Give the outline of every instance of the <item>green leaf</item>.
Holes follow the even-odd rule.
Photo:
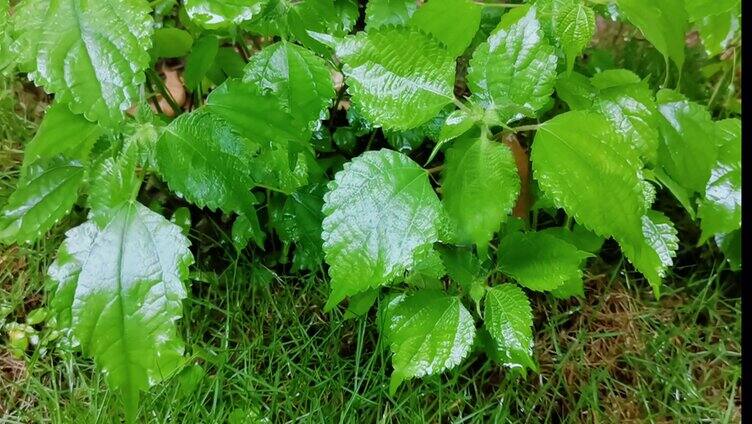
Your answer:
[[[139,96],[138,88],[145,80],[144,70],[149,66],[153,22],[147,2],[143,0],[113,0],[102,2],[91,2],[84,0],[64,0],[51,2],[46,0],[27,0],[18,4],[12,18],[15,38],[14,51],[18,56],[21,70],[27,72],[30,79],[50,93],[54,93],[58,103],[68,104],[74,113],[83,113],[87,119],[111,126],[123,120],[123,111],[135,103]]]
[[[191,51],[186,60],[185,70],[183,74],[183,78],[186,88],[192,92],[197,91],[201,86],[201,84],[215,60],[219,49],[219,41],[217,37],[213,35],[203,35],[195,42]]]
[[[476,243],[480,256],[485,256],[489,242],[513,208],[520,190],[520,180],[512,154],[508,147],[503,144],[491,141],[483,133],[479,139],[467,138],[456,141],[451,148],[447,150],[445,167],[442,173],[442,188],[443,200],[447,213],[456,225],[458,241],[465,243]]]
[[[184,30],[172,27],[155,29],[154,36],[154,45],[152,53],[155,58],[172,58],[183,57],[190,53],[194,40],[190,33]]]
[[[386,25],[405,25],[409,22],[410,18],[415,12],[417,8],[417,3],[413,0],[369,0],[366,5],[365,15],[366,31],[370,31]]]
[[[264,93],[257,85],[236,80],[228,80],[210,94],[206,100],[205,111],[244,139],[247,146],[253,146],[258,152],[258,158],[245,170],[259,186],[288,194],[308,183],[309,168],[313,158],[312,148],[308,142],[313,124],[305,121],[306,117],[292,115],[286,111],[279,98],[271,93]],[[313,119],[318,121],[318,116]]]
[[[563,73],[558,76],[556,82],[555,87],[558,97],[566,103],[571,110],[586,110],[592,108],[596,100],[598,93],[596,89],[587,77],[577,72],[572,72],[568,74]]]
[[[668,175],[681,186],[696,193],[703,193],[717,159],[718,153],[716,128],[709,113],[705,107],[687,100],[677,93],[671,90],[660,90],[656,96],[659,111],[663,118],[659,120],[661,139],[658,153],[659,164]]]
[[[617,238],[624,254],[635,267],[639,271],[644,275],[653,289],[656,298],[660,297],[660,287],[667,271],[673,264],[673,258],[678,248],[677,232],[669,219],[662,213],[650,210],[642,218],[643,240],[639,243],[630,243]]]
[[[455,247],[450,247],[441,245],[438,250],[443,264],[451,280],[459,284],[462,288],[464,293],[469,295],[477,305],[482,299],[485,294],[486,282],[486,272],[483,268],[479,260],[469,248]]]
[[[324,197],[322,234],[325,255],[331,279],[332,292],[324,309],[329,310],[347,296],[390,283],[413,267],[415,255],[419,250],[438,241],[439,217],[442,212],[442,207],[429,182],[427,173],[407,156],[390,150],[383,149],[379,151],[368,151],[346,164],[329,185],[329,190]]]
[[[74,114],[70,110],[66,105],[55,102],[47,111],[34,137],[25,147],[23,164],[21,174],[25,175],[30,165],[40,160],[49,160],[57,156],[61,155],[71,159],[83,161],[87,160],[92,147],[103,131],[98,125],[87,120],[83,116]]]
[[[737,34],[740,34],[741,28],[740,15],[738,10],[734,10],[728,12],[704,17],[695,24],[701,36],[706,53],[710,56],[718,55],[728,48]]]
[[[40,160],[28,166],[26,175],[20,180],[19,184],[0,213],[0,240],[7,243],[31,242],[39,238],[64,216],[68,214],[78,197],[78,192],[84,180],[85,174],[85,168],[80,161],[67,159],[62,156],[58,156],[48,160]]]
[[[582,271],[580,267],[583,260],[592,255],[578,250],[576,246],[561,239],[548,234],[537,232],[514,232],[503,238],[500,242],[498,252],[498,264],[501,271],[511,276],[520,284],[532,290],[539,291],[549,291],[557,288],[569,280],[582,278]]]
[[[741,0],[684,0],[684,4],[689,18],[691,22],[696,22],[707,16],[716,15],[739,10],[741,4]]]
[[[287,198],[283,207],[279,227],[280,239],[287,242],[294,242],[296,247],[293,259],[293,270],[305,269],[312,270],[318,270],[324,258],[322,234],[322,222],[324,217],[322,211],[325,186],[319,183],[299,188]]]
[[[688,28],[688,17],[682,0],[663,0],[659,1],[647,0],[617,0],[619,9],[627,19],[639,29],[643,34],[664,57],[669,58],[681,69],[685,59],[685,34]]]
[[[520,288],[512,284],[503,284],[489,289],[485,299],[484,318],[484,325],[494,342],[501,363],[510,368],[529,368],[537,371],[537,366],[532,358],[533,336],[532,332],[533,326],[533,316],[528,298]]]
[[[265,235],[259,223],[257,215],[254,210],[253,214],[244,213],[238,216],[233,223],[231,231],[231,235],[235,248],[239,251],[245,248],[249,241],[253,240],[256,245],[263,250],[264,246]]]
[[[331,76],[324,60],[315,55],[311,51],[294,44],[282,41],[266,47],[252,56],[244,71],[243,81],[253,83],[264,90],[270,92],[279,97],[282,105],[292,115],[305,122],[309,122],[313,126],[321,119],[326,119],[326,110],[335,94]]]
[[[457,366],[469,353],[475,334],[475,324],[473,318],[457,297],[448,296],[439,291],[424,290],[402,298],[388,313],[388,340],[393,356],[392,361],[393,369],[390,384],[390,393],[393,395],[404,380],[411,378],[437,374]]]
[[[487,40],[476,49],[469,64],[467,83],[475,98],[487,108],[493,108],[503,124],[526,117],[534,117],[536,112],[548,102],[555,84],[557,58],[552,48],[544,38],[536,14],[536,7],[520,7],[504,15],[500,24]]]
[[[252,19],[261,13],[268,0],[183,0],[184,7],[188,16],[193,22],[206,29],[227,29],[241,24]]]
[[[473,39],[480,25],[482,7],[474,2],[467,0],[432,0],[422,5],[410,19],[409,24],[418,28],[428,34],[432,35],[441,42],[454,57],[460,56],[467,48]]]
[[[646,203],[643,195],[642,164],[635,152],[614,130],[606,119],[595,113],[583,111],[571,111],[557,116],[543,124],[537,131],[532,148],[531,158],[535,177],[544,193],[578,222],[595,233],[604,237],[617,236],[635,242],[642,239],[642,218],[646,209]]]
[[[716,243],[723,253],[730,266],[730,269],[734,271],[739,271],[742,267],[742,256],[741,245],[742,239],[741,230],[736,230],[728,234],[717,234],[714,238]]]
[[[742,192],[741,133],[741,121],[737,119],[727,119],[715,123],[719,137],[722,142],[717,161],[713,168],[705,190],[705,195],[699,202],[698,213],[702,229],[700,244],[717,233],[729,233],[741,227],[742,222],[741,209]]]
[[[640,82],[601,89],[595,104],[595,110],[601,113],[612,124],[616,131],[624,136],[637,151],[646,163],[655,164],[657,161],[659,141],[659,135],[658,131],[659,121],[658,111],[649,88],[645,82]]]
[[[349,300],[348,306],[343,316],[343,320],[362,317],[366,315],[378,298],[379,293],[379,289],[372,289],[370,290],[353,295]]]
[[[595,16],[593,10],[581,1],[570,1],[565,4],[556,16],[555,24],[558,41],[563,50],[567,60],[567,67],[568,73],[572,71],[576,56],[580,54],[589,43],[595,32]]]
[[[254,203],[256,199],[249,193],[254,184],[248,164],[253,163],[258,151],[258,146],[236,133],[224,122],[202,108],[193,112],[179,116],[167,127],[157,143],[156,154],[160,173],[173,192],[200,207],[208,207],[213,210],[218,208],[227,213],[236,212],[248,216],[255,215]]]
[[[91,209],[90,220],[94,221],[100,228],[104,227],[121,208],[125,204],[134,200],[142,180],[136,176],[136,150],[130,150],[120,154],[118,158],[109,157],[100,162],[94,170],[88,201]]]
[[[696,217],[696,213],[694,204],[692,199],[690,199],[691,195],[691,191],[681,186],[672,179],[660,168],[657,168],[652,171],[655,180],[662,186],[668,189],[686,210],[693,221]]]
[[[92,222],[87,222],[67,232],[65,241],[60,248],[57,258],[47,271],[53,283],[51,306],[58,316],[58,325],[71,330],[71,336],[79,343],[85,354],[93,358],[97,366],[105,375],[109,386],[120,391],[124,395],[126,417],[130,423],[134,420],[138,407],[139,393],[172,374],[182,363],[183,345],[175,324],[182,314],[182,299],[186,297],[184,282],[188,275],[188,268],[193,261],[188,240],[177,226],[140,204],[131,202],[121,208],[102,229]]]
[[[349,36],[336,45],[336,54],[344,64],[342,70],[347,78],[348,90],[359,109],[368,120],[389,129],[404,130],[416,127],[436,116],[443,107],[454,100],[453,90],[455,73],[455,63],[452,57],[438,42],[414,28],[387,27]]]

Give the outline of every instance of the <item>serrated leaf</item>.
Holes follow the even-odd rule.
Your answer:
[[[432,0],[420,6],[409,21],[409,24],[418,28],[427,33],[432,35],[441,42],[454,57],[460,56],[467,48],[473,39],[480,25],[482,10],[481,6],[469,0]]]
[[[717,160],[713,168],[705,190],[705,196],[699,200],[698,213],[702,229],[702,233],[699,243],[703,242],[715,234],[724,233],[729,233],[741,227],[742,221],[741,209],[742,193],[741,132],[741,121],[737,119],[727,119],[715,123],[719,137],[722,143]]]
[[[516,232],[504,237],[500,242],[498,250],[498,264],[501,271],[511,276],[520,284],[532,290],[539,291],[548,291],[558,288],[567,281],[578,278],[582,279],[582,271],[580,267],[583,260],[592,255],[581,251],[575,246],[561,239],[545,233],[537,232]]]
[[[72,337],[79,343],[85,354],[93,358],[97,366],[105,375],[110,387],[119,390],[124,396],[128,421],[134,420],[138,406],[139,392],[168,377],[182,363],[183,345],[174,322],[182,316],[181,300],[187,296],[184,282],[193,259],[188,247],[189,243],[179,228],[139,203],[129,203],[121,208],[101,230],[92,222],[88,222],[67,232],[65,240],[48,272],[53,284],[51,306],[58,316],[58,325],[65,329],[70,328]]]
[[[406,25],[418,7],[414,0],[369,0],[366,5],[365,14],[366,32],[387,25]]]
[[[465,243],[476,243],[481,257],[486,254],[489,242],[513,208],[520,190],[520,180],[512,154],[507,146],[491,141],[483,134],[480,139],[466,138],[456,141],[451,148],[447,150],[445,167],[442,173],[442,194],[447,213],[456,225],[458,241]]]
[[[469,64],[467,83],[475,98],[488,108],[493,108],[503,124],[526,117],[534,117],[536,112],[548,102],[555,84],[557,58],[548,42],[544,39],[536,13],[536,8],[521,7],[504,15],[500,24],[487,40],[476,49]]]
[[[256,146],[259,155],[252,164],[247,164],[245,170],[259,186],[288,194],[308,183],[309,170],[313,157],[312,148],[308,142],[311,132],[312,122],[304,122],[305,117],[293,115],[286,111],[279,98],[271,93],[263,93],[261,89],[253,83],[247,83],[237,80],[228,80],[209,95],[203,111],[222,123],[211,121],[218,125],[224,125],[243,138],[246,146]]]
[[[138,88],[145,80],[144,70],[149,66],[153,27],[153,22],[147,2],[143,0],[114,0],[103,2],[91,2],[84,0],[64,0],[51,2],[46,0],[25,0],[18,4],[12,18],[15,38],[14,51],[18,56],[21,70],[29,72],[28,77],[48,92],[55,94],[57,103],[67,104],[74,113],[83,113],[87,119],[111,126],[123,120],[123,111],[135,103],[139,96]]]
[[[48,160],[40,160],[28,166],[26,174],[19,182],[17,187],[0,213],[0,240],[7,243],[18,242],[30,242],[39,238],[44,233],[51,229],[54,224],[69,213],[78,196],[78,192],[84,180],[86,170],[80,161],[67,159],[60,155]]]
[[[324,191],[326,187],[322,184],[313,184],[299,189],[292,193],[286,200],[283,208],[279,226],[280,237],[283,241],[295,243],[295,251],[293,259],[293,270],[303,269],[317,270],[324,258],[322,234],[322,222],[324,217],[322,211]]]
[[[428,180],[428,174],[407,156],[393,151],[383,149],[379,151],[368,151],[346,164],[343,170],[337,173],[324,197],[322,235],[325,255],[331,279],[332,291],[325,309],[329,310],[347,296],[390,283],[414,266],[414,254],[422,247],[429,246],[438,241],[439,221],[442,207]]]
[[[646,209],[643,193],[642,164],[633,149],[621,139],[605,118],[595,113],[583,111],[571,111],[557,116],[543,124],[537,131],[532,148],[531,158],[535,177],[543,191],[557,206],[562,208],[579,223],[602,237],[618,236],[634,242],[642,238],[642,217]]]
[[[260,14],[266,5],[267,0],[184,0],[183,5],[189,18],[195,23],[203,28],[215,30],[220,29],[227,29],[251,20]]]
[[[673,90],[659,90],[656,97],[658,109],[662,116],[659,120],[659,127],[661,138],[658,154],[659,164],[668,176],[685,188],[697,193],[703,193],[710,177],[718,155],[717,138],[715,126],[709,113],[705,107],[687,100]]]
[[[635,244],[617,239],[624,254],[635,267],[639,271],[645,276],[652,288],[656,298],[660,297],[660,287],[667,271],[673,264],[673,258],[678,248],[677,232],[672,223],[663,213],[655,211],[649,211],[642,218],[643,241]]]
[[[25,145],[23,165],[21,173],[25,176],[28,166],[40,160],[49,160],[59,155],[72,159],[83,161],[87,160],[92,147],[103,131],[98,125],[87,120],[83,116],[74,114],[70,110],[67,105],[55,102],[47,111],[34,137]]]
[[[389,326],[388,341],[393,354],[392,363],[394,369],[390,382],[390,394],[394,394],[401,383],[407,379],[440,373],[459,364],[469,352],[475,335],[475,324],[473,318],[457,297],[448,296],[439,291],[425,290],[405,297],[389,311],[387,320]]]
[[[109,157],[98,163],[93,172],[93,177],[88,200],[90,208],[90,220],[94,221],[100,228],[104,227],[120,209],[124,204],[135,199],[141,181],[136,175],[136,150],[128,150],[120,154],[118,158]]]
[[[269,91],[280,98],[281,104],[292,115],[314,127],[320,119],[326,119],[325,111],[335,94],[331,76],[324,60],[315,55],[311,51],[294,44],[282,41],[266,47],[252,56],[244,71],[243,81],[253,83],[265,91]]]
[[[250,191],[254,184],[249,164],[254,162],[259,147],[235,132],[223,121],[214,116],[204,109],[200,109],[188,114],[181,115],[168,126],[158,141],[156,150],[159,169],[161,175],[176,194],[201,207],[218,208],[227,213],[235,212],[247,215],[255,214],[253,207],[255,200]]]
[[[485,298],[484,319],[484,326],[488,331],[495,344],[496,351],[502,364],[510,368],[528,368],[538,370],[532,358],[533,336],[532,332],[533,322],[532,312],[528,298],[520,288],[512,284],[504,284],[490,288]]]
[[[569,73],[573,68],[575,59],[589,43],[595,32],[595,15],[592,9],[586,5],[581,1],[572,1],[565,4],[556,16],[555,25],[557,39],[563,50],[567,60],[567,69]]]
[[[380,29],[349,36],[337,44],[336,54],[344,64],[342,70],[347,79],[348,90],[359,109],[368,120],[387,129],[404,130],[416,127],[436,116],[443,107],[454,100],[453,89],[455,74],[455,63],[452,57],[437,41],[414,28],[402,27],[385,27]]]
[[[469,295],[471,299],[475,302],[477,306],[485,294],[486,282],[486,272],[483,268],[479,260],[469,248],[451,247],[441,245],[438,249],[443,265],[452,281],[456,282],[461,286],[464,293]]]
[[[658,112],[650,90],[647,84],[640,82],[601,89],[595,104],[595,109],[607,118],[618,132],[632,145],[647,163],[653,164],[657,163],[659,140],[658,128],[659,122]]]
[[[688,28],[688,17],[682,0],[663,0],[659,1],[645,0],[617,0],[618,8],[624,16],[642,32],[645,37],[664,57],[669,58],[681,69],[685,59],[685,33]]]
[[[445,276],[447,272],[438,251],[431,245],[424,245],[417,249],[413,256],[413,265],[411,270],[405,279],[405,283],[420,288],[431,288],[439,290],[442,288],[441,278]]]

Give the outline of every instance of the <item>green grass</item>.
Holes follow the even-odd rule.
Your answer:
[[[181,322],[189,365],[181,374],[145,393],[140,414],[143,422],[166,423],[252,422],[253,413],[272,422],[410,423],[415,422],[740,422],[741,308],[738,276],[724,270],[720,259],[708,249],[683,253],[660,301],[654,300],[647,284],[623,266],[618,256],[606,254],[591,265],[584,300],[556,301],[544,296],[534,296],[536,356],[541,372],[518,378],[476,353],[456,369],[437,376],[405,382],[394,397],[388,395],[389,355],[380,344],[373,310],[366,319],[342,321],[342,310],[327,314],[321,311],[330,287],[322,272],[290,278],[262,268],[248,252],[237,256],[228,235],[210,220],[194,214],[194,228],[204,228],[191,234],[199,264]],[[120,400],[106,385],[90,361],[54,340],[31,346],[22,358],[15,358],[6,346],[6,331],[0,328],[0,423],[79,422],[119,422]],[[64,229],[83,219],[79,211],[59,225],[47,238],[31,246],[0,246],[0,302],[11,306],[9,321],[23,322],[29,312],[44,305],[44,273],[62,239]],[[3,81],[0,92],[1,131],[0,204],[14,186],[22,142],[32,134],[35,109],[21,109],[11,100],[14,88]],[[34,326],[44,340],[52,331],[41,324]]]

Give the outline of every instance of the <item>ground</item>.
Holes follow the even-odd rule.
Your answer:
[[[198,265],[192,276],[192,294],[186,302],[181,326],[187,347],[188,366],[179,375],[143,395],[140,418],[145,422],[297,422],[707,422],[740,422],[741,334],[740,284],[738,275],[727,270],[721,257],[711,249],[683,247],[660,301],[654,298],[647,283],[625,263],[611,243],[589,264],[585,298],[562,301],[543,296],[534,297],[536,355],[540,371],[517,377],[478,354],[449,373],[405,383],[393,397],[388,395],[389,358],[375,331],[374,311],[365,319],[342,320],[342,311],[321,312],[329,289],[324,272],[290,278],[254,265],[249,253],[236,254],[228,233],[212,219],[203,219],[193,225],[203,230],[191,233]],[[44,340],[18,357],[9,350],[6,330],[0,328],[0,422],[118,422],[120,400],[108,389],[90,361],[46,338],[51,332],[42,322],[34,326]],[[44,274],[66,229],[84,218],[74,212],[47,237],[30,246],[0,246],[0,301],[11,309],[5,322],[24,322],[29,313],[44,304]],[[22,145],[33,133],[44,99],[6,79],[0,87],[0,205],[12,190],[22,155]],[[695,229],[679,227],[691,241]]]

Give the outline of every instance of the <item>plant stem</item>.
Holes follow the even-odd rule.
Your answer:
[[[538,130],[541,124],[532,124],[530,125],[526,125],[515,127],[510,128],[508,129],[515,133],[526,131],[534,131]]]
[[[150,69],[149,73],[152,78],[152,82],[156,85],[158,90],[162,96],[166,99],[170,106],[173,110],[176,116],[182,114],[182,109],[177,103],[167,89],[162,80],[156,72]]]
[[[441,171],[444,167],[444,165],[443,164],[432,168],[427,169],[427,171],[429,174],[433,174]]]

